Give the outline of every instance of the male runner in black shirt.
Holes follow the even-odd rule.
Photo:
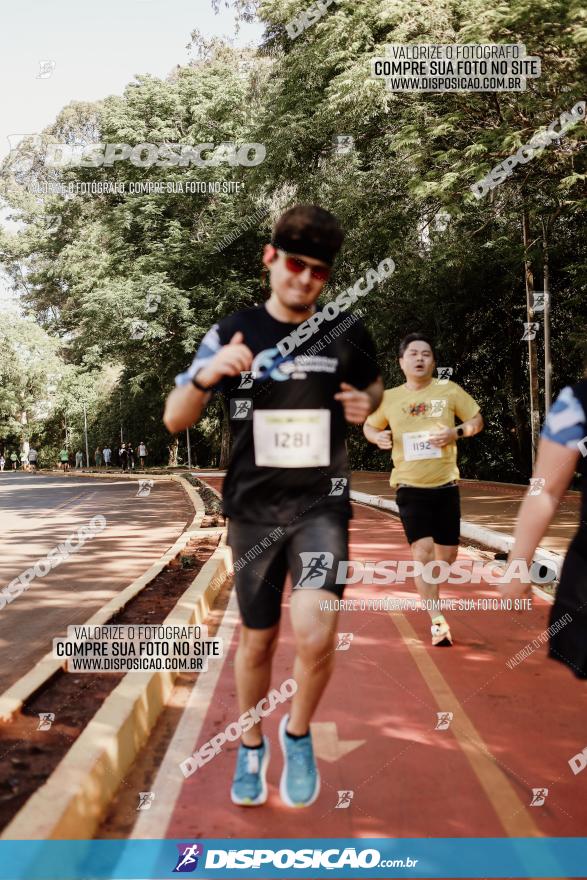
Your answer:
[[[299,205],[286,212],[276,223],[271,244],[265,245],[262,259],[270,275],[271,296],[264,305],[240,311],[221,320],[207,332],[188,371],[178,377],[166,405],[164,421],[171,433],[181,431],[198,420],[214,388],[229,397],[233,446],[223,489],[223,510],[229,518],[228,540],[236,564],[235,583],[243,625],[235,661],[236,682],[241,714],[263,702],[269,689],[272,657],[277,645],[283,588],[288,571],[294,586],[290,613],[296,645],[294,676],[297,686],[289,714],[282,719],[279,734],[285,762],[279,792],[288,806],[307,806],[316,800],[320,789],[309,725],[333,669],[337,612],[318,610],[326,589],[341,598],[344,587],[336,583],[337,562],[348,559],[349,477],[345,444],[346,422],[361,424],[380,402],[383,388],[371,338],[356,315],[342,315],[329,303],[321,314],[315,306],[344,237],[335,216],[317,206]],[[231,793],[232,802],[253,807],[267,800],[266,773],[270,748],[259,721],[243,733]],[[309,578],[303,562],[322,557],[325,565],[321,578]],[[243,559],[250,549],[264,547],[250,562]],[[266,540],[275,527],[280,527],[277,540]]]

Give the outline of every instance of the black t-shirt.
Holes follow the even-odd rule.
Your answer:
[[[236,313],[220,321],[216,328],[216,344],[226,345],[237,331],[241,331],[254,357],[250,376],[224,378],[217,387],[229,407],[233,442],[230,461],[223,489],[223,510],[225,515],[243,521],[285,525],[311,511],[333,509],[348,517],[352,516],[349,498],[349,475],[345,442],[346,426],[342,404],[334,399],[342,381],[363,390],[379,376],[374,343],[357,315],[347,313],[323,322],[312,336],[287,355],[281,356],[276,344],[301,326],[275,320],[263,305]],[[317,444],[321,447],[318,454],[330,458],[315,466],[272,466],[255,464],[256,460],[273,460],[273,456],[306,456],[312,454],[306,450]],[[311,410],[309,414],[284,414],[265,412],[279,410]],[[255,435],[265,437],[261,442],[266,458],[262,459],[258,441],[255,451]],[[303,425],[314,422],[311,436]],[[331,440],[328,444],[328,419]]]

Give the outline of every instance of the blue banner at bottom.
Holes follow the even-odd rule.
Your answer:
[[[368,880],[375,878],[583,878],[587,876],[587,837],[563,838],[421,838],[267,839],[150,840],[0,841],[0,880],[160,880],[190,873],[194,878],[296,878],[362,878]]]

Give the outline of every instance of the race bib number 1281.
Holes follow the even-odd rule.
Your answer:
[[[253,416],[253,428],[255,459],[255,465],[260,466],[287,468],[322,467],[330,465],[330,411],[325,409],[284,409],[280,410],[255,410]]]

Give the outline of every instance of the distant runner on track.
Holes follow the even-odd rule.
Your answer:
[[[287,806],[306,807],[315,801],[320,791],[320,778],[313,753],[310,722],[332,672],[336,638],[337,612],[318,608],[325,589],[341,598],[344,587],[336,583],[338,561],[348,559],[349,475],[345,445],[346,423],[359,424],[380,404],[383,386],[372,340],[357,316],[335,317],[324,319],[315,306],[344,237],[335,216],[317,206],[299,205],[286,212],[276,223],[271,243],[264,246],[263,261],[270,278],[271,295],[266,304],[240,311],[217,322],[205,336],[189,370],[175,379],[178,386],[169,396],[163,421],[173,434],[197,422],[214,388],[229,398],[233,445],[223,491],[223,511],[230,518],[228,540],[235,561],[242,560],[252,547],[264,548],[262,553],[234,572],[242,624],[235,664],[237,690],[241,713],[263,701],[270,687],[272,657],[277,647],[284,582],[289,571],[295,588],[304,570],[300,558],[332,560],[319,583],[298,584],[292,595],[290,611],[296,646],[294,677],[298,687],[292,701],[291,713],[282,717],[279,732],[284,761],[279,794]],[[267,800],[266,775],[270,745],[258,722],[243,734],[231,794],[234,804],[255,806]],[[315,332],[323,319],[322,329],[292,343],[293,334],[313,315]],[[317,356],[310,349],[319,340],[324,343]],[[278,527],[278,537],[267,545],[267,537]]]
[[[381,405],[365,422],[363,430],[367,440],[384,450],[392,450],[393,466],[389,483],[397,488],[396,499],[405,533],[411,548],[413,559],[424,564],[435,561],[454,562],[457,556],[460,533],[460,501],[458,485],[457,439],[475,436],[483,429],[483,422],[477,402],[455,382],[432,378],[436,365],[433,345],[426,335],[413,333],[401,340],[399,351],[399,364],[406,378],[406,383],[385,391]],[[439,585],[428,582],[420,575],[415,580],[420,595],[427,603],[432,622],[432,646],[452,646],[452,635],[444,615],[432,606],[439,601]],[[463,422],[455,428],[455,415]]]

